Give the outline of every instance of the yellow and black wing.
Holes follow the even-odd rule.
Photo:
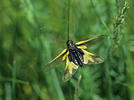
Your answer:
[[[64,82],[69,80],[76,71],[77,71],[78,67],[77,65],[76,65],[72,62],[70,62],[68,56],[66,58],[66,62],[65,71],[63,75],[63,80]]]
[[[54,67],[56,67],[56,64],[55,66],[53,65],[51,66],[52,63],[59,59],[64,61],[66,57],[68,54],[68,53],[67,49],[64,49],[61,53],[52,60],[46,65],[45,66],[44,71],[48,71],[50,69]]]
[[[96,43],[101,41],[105,39],[107,37],[104,35],[99,35],[101,36],[97,36],[96,38],[93,38],[86,40],[78,42],[75,44],[77,48],[81,49],[83,51],[84,55],[83,56],[84,62],[82,63],[87,64],[96,64],[101,63],[105,60],[100,56],[98,56],[85,50],[86,48],[87,50],[87,45],[86,44],[90,45],[88,46],[90,47]]]
[[[79,66],[75,64],[73,64],[75,63],[71,61],[70,63],[69,59],[67,54],[66,59],[66,63],[65,70],[63,76],[63,80],[64,82],[69,80],[72,76],[77,70]],[[83,64],[98,64],[103,62],[105,60],[100,56],[98,56],[87,51],[83,49],[81,49],[83,52],[84,53],[83,57],[84,61],[83,59]]]
[[[98,64],[104,62],[104,61],[103,57],[99,56],[96,55],[87,51],[83,49],[82,50],[84,54],[83,57],[84,61],[82,62],[85,64]]]
[[[99,35],[101,36],[97,36],[97,37],[86,40],[77,42],[75,45],[78,46],[86,45],[86,44],[90,46],[90,47],[95,44],[98,43],[99,43],[105,39],[106,37],[106,35]]]

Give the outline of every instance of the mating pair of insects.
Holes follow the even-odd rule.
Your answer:
[[[63,76],[63,81],[66,81],[70,79],[72,75],[76,72],[79,66],[82,67],[84,63],[85,64],[98,64],[103,62],[105,60],[100,56],[98,56],[94,54],[87,51],[87,48],[88,46],[91,47],[91,45],[95,43],[101,41],[99,40],[104,40],[105,36],[104,35],[100,35],[100,36],[95,37],[97,38],[92,38],[87,40],[81,41],[74,44],[72,40],[69,40],[66,42],[67,48],[63,50],[60,54],[47,64],[49,65],[60,58],[62,58],[63,62],[65,59],[66,67],[65,65],[65,70]]]

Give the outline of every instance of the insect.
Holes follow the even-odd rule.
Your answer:
[[[57,60],[57,59],[61,58],[63,62],[65,59],[65,70],[63,76],[63,81],[65,81],[69,80],[72,76],[77,70],[78,68],[83,66],[85,64],[96,64],[101,63],[105,60],[100,56],[98,56],[94,54],[87,51],[87,45],[91,46],[93,44],[96,42],[97,42],[104,39],[106,37],[103,35],[102,35],[98,36],[98,37],[86,40],[75,43],[74,44],[72,40],[69,40],[66,42],[67,48],[63,50],[60,54],[51,61],[48,63],[50,64]]]

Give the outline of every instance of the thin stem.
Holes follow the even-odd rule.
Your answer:
[[[67,28],[68,28],[67,31],[67,39],[69,40],[70,26],[69,28],[70,24],[70,0],[68,0],[68,15]]]

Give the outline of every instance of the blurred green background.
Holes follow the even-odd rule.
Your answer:
[[[95,37],[102,34],[107,36],[106,40],[102,44],[98,44],[89,49],[91,52],[104,57],[105,59],[104,63],[96,65],[86,65],[78,70],[76,74],[67,82],[62,82],[62,75],[64,71],[65,64],[59,64],[59,67],[51,69],[46,72],[42,71],[45,67],[44,65],[54,58],[60,51],[66,48],[67,32],[67,12],[68,0],[0,0],[0,100],[134,100],[134,11],[134,0],[128,0],[128,5],[129,9],[127,10],[125,5],[124,0],[71,0],[71,4],[70,23],[70,38],[75,42],[86,39]],[[80,75],[82,76],[81,80],[77,81]]]

